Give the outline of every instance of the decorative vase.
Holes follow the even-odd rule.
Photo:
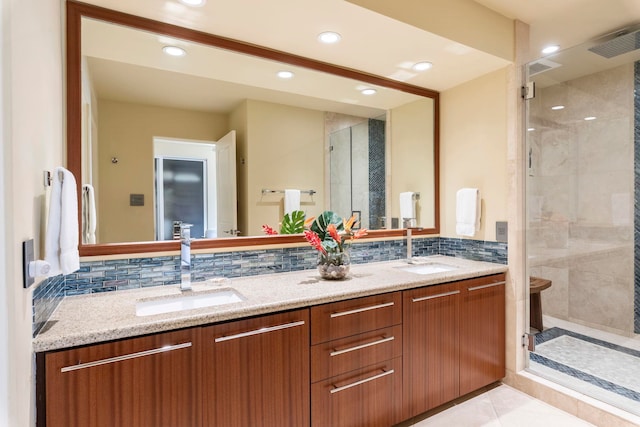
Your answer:
[[[348,252],[343,250],[341,253],[336,251],[324,253],[322,251],[318,251],[317,269],[323,279],[334,280],[340,280],[345,278],[349,274],[351,260]]]

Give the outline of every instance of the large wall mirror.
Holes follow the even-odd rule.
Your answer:
[[[82,226],[81,255],[94,255],[177,250],[173,229],[180,221],[194,224],[194,248],[238,247],[303,241],[301,236],[263,236],[262,223],[277,226],[291,201],[311,217],[330,209],[343,216],[357,215],[371,237],[400,236],[405,226],[420,227],[423,233],[438,233],[438,92],[249,44],[80,3],[67,2],[67,43],[68,167],[78,178],[82,222],[86,226],[87,201],[95,200],[95,232]],[[169,45],[181,49],[182,56],[169,56],[162,50]],[[277,77],[280,71],[293,72],[293,78]],[[362,94],[363,88],[376,90],[374,95]]]

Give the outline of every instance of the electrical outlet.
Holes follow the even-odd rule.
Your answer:
[[[508,239],[508,223],[505,221],[499,221],[497,222],[496,223],[496,241],[498,242],[502,242],[506,243]]]

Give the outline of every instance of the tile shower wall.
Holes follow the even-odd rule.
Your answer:
[[[369,158],[368,183],[368,200],[369,204],[368,209],[369,214],[368,223],[370,228],[379,228],[384,226],[382,219],[385,215],[386,187],[385,154],[385,128],[386,122],[381,120],[369,119],[368,125],[369,129],[368,160]]]
[[[78,272],[65,276],[60,275],[47,279],[33,292],[33,330],[34,336],[39,332],[64,296],[106,292],[153,286],[172,285],[179,283],[180,256],[151,257],[82,262]],[[215,277],[237,277],[313,269],[316,267],[317,252],[311,247],[303,247],[202,254],[196,254],[192,256],[193,281],[200,281]],[[425,256],[441,254],[463,258],[507,264],[507,247],[505,243],[486,242],[463,239],[431,238],[413,239],[413,256]],[[384,241],[355,243],[352,248],[352,262],[355,264],[402,259],[406,257],[406,239],[397,239]]]
[[[633,127],[634,151],[634,203],[633,207],[634,213],[634,228],[633,232],[634,250],[633,258],[634,272],[634,289],[633,308],[634,314],[633,329],[636,334],[640,334],[640,95],[640,62],[633,63],[633,84],[634,88],[633,107],[634,114]]]

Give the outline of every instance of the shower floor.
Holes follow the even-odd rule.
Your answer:
[[[546,316],[543,323],[547,326],[544,331],[536,335],[536,351],[530,354],[530,371],[545,378],[634,414],[640,415],[640,335],[634,338],[624,337]]]

